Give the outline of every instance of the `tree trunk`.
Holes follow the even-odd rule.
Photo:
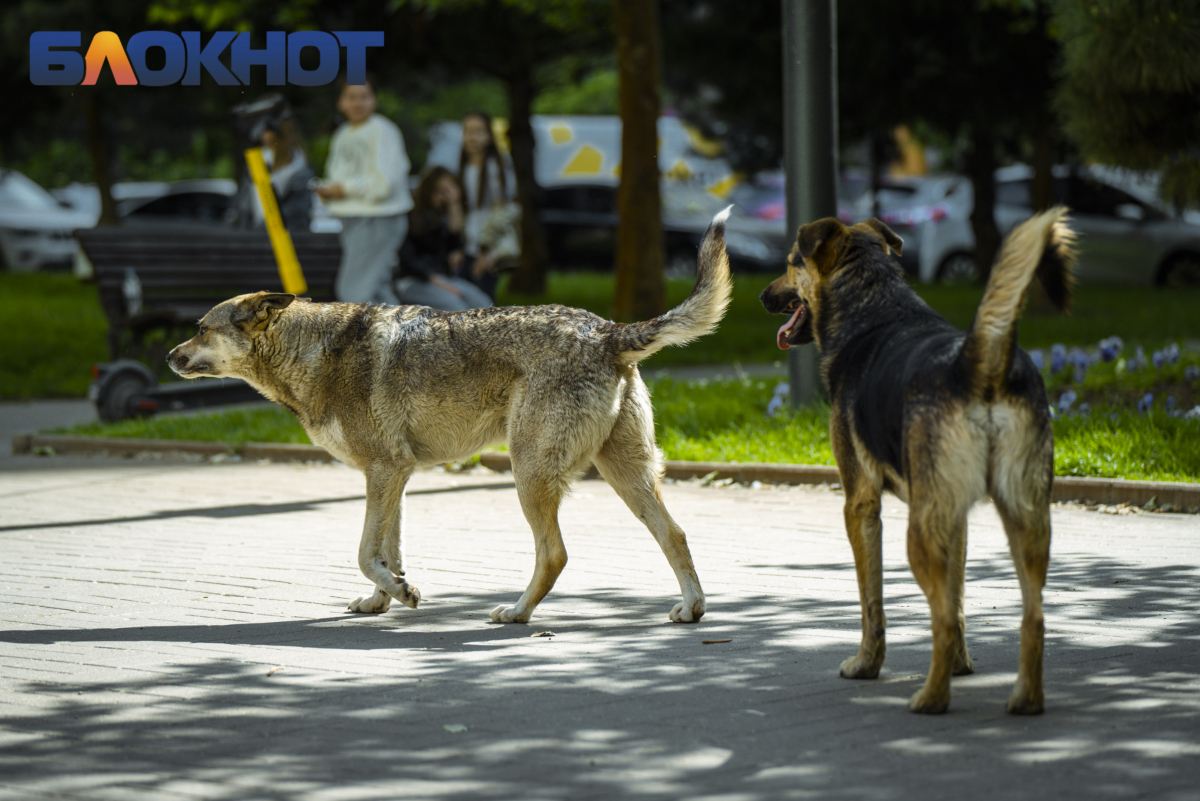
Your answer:
[[[665,311],[664,257],[661,220],[660,173],[657,158],[657,124],[661,107],[660,84],[660,45],[657,0],[614,0],[614,27],[616,35],[618,79],[618,108],[622,122],[620,182],[617,197],[618,225],[615,261],[615,290],[613,315],[616,320],[647,320]]]
[[[973,183],[974,199],[971,221],[975,242],[975,258],[980,284],[986,283],[1000,244],[1000,235],[995,220],[995,171],[997,167],[995,139],[988,124],[976,121],[972,126],[972,146],[967,158],[967,172]]]
[[[531,68],[527,67],[507,77],[505,81],[509,104],[509,129],[510,149],[517,186],[517,199],[521,208],[521,253],[519,262],[508,283],[509,292],[525,295],[539,295],[545,291],[548,258],[545,233],[538,214],[541,189],[536,183],[535,166],[535,144],[531,121],[534,88]]]
[[[97,225],[118,225],[120,221],[115,210],[115,204],[112,197],[107,138],[103,126],[95,91],[88,91],[85,103],[88,123],[89,151],[92,164],[93,179],[100,194],[101,212]]]

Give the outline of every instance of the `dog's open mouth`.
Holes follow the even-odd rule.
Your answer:
[[[797,298],[785,308],[783,313],[790,313],[789,319],[777,330],[777,344],[780,349],[788,349],[795,343],[795,339],[800,332],[807,314],[807,306]]]

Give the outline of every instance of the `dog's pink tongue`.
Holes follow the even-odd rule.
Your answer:
[[[790,345],[786,340],[786,336],[789,329],[793,326],[804,309],[804,305],[799,305],[788,321],[781,326],[777,332],[777,344],[780,349],[789,349]]]

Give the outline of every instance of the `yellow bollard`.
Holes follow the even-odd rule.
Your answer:
[[[284,292],[300,295],[305,292],[307,287],[291,238],[283,223],[261,148],[249,148],[244,151],[246,162],[263,207],[266,226],[276,260]]]

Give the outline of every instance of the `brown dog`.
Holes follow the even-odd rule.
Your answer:
[[[974,671],[965,642],[963,599],[967,512],[984,495],[990,495],[1004,523],[1022,589],[1023,611],[1018,679],[1006,707],[1010,713],[1039,714],[1043,709],[1042,665],[1043,625],[1041,598],[1049,557],[1053,438],[1044,381],[1027,354],[1016,346],[1016,321],[1035,271],[1060,309],[1069,306],[1072,235],[1061,207],[1034,217],[1014,230],[1003,245],[970,331],[961,332],[928,307],[909,287],[891,253],[900,254],[901,238],[876,219],[848,227],[832,217],[800,227],[786,273],[765,288],[760,299],[768,312],[790,315],[776,335],[780,348],[815,340],[831,401],[830,438],[846,495],[845,522],[854,554],[861,602],[863,635],[859,653],[841,664],[840,673],[845,678],[876,678],[885,657],[880,506],[881,491],[889,490],[909,504],[908,551],[911,568],[931,607],[933,655],[925,685],[909,702],[913,712],[939,713],[948,708],[951,676]]]
[[[683,531],[667,512],[660,493],[661,455],[656,446],[650,399],[637,363],[664,347],[686,343],[715,329],[729,300],[732,285],[723,237],[727,211],[717,216],[702,242],[695,290],[681,305],[652,320],[630,324],[612,323],[586,311],[558,306],[488,308],[446,314],[426,307],[298,302],[294,295],[264,292],[236,297],[215,307],[202,318],[197,336],[173,349],[168,363],[181,377],[239,377],[296,414],[312,440],[366,475],[367,511],[358,555],[361,572],[376,585],[373,595],[350,602],[350,612],[382,613],[394,599],[416,608],[421,594],[405,580],[401,542],[405,485],[416,468],[463,459],[496,442],[507,441],[520,504],[535,536],[536,564],[530,584],[515,605],[495,607],[490,616],[494,622],[525,623],[568,561],[558,522],[559,505],[572,480],[592,463],[657,540],[679,580],[683,598],[668,614],[672,622],[697,622],[707,609]]]

